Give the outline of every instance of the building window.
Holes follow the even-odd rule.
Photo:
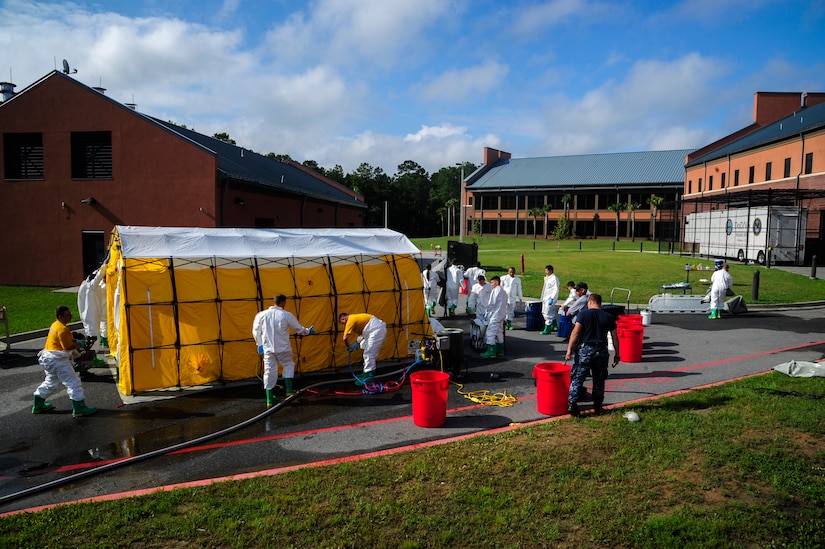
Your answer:
[[[713,190],[713,175],[710,175],[708,179],[708,189],[709,191]]]
[[[492,210],[498,210],[498,197],[495,195],[483,195],[481,198],[482,209],[487,211]]]
[[[733,187],[738,186],[739,182],[739,171],[738,169],[734,171],[734,176]]]
[[[517,199],[516,195],[511,195],[501,195],[501,210],[517,210]]]
[[[699,178],[698,181],[698,192],[702,192],[703,191],[702,182],[702,178]]]
[[[688,194],[692,193],[692,180],[689,180],[688,183],[688,188],[687,192]]]
[[[813,170],[813,153],[808,152],[810,153],[806,153],[805,158],[805,164],[804,173],[807,174],[811,174]]]
[[[3,135],[4,159],[4,178],[9,179],[44,179],[44,163],[42,139],[42,133],[9,133]]]
[[[771,180],[772,172],[772,162],[768,162],[766,163],[765,176],[765,181],[769,181]]]
[[[787,178],[790,177],[791,173],[791,158],[786,158],[784,161],[784,166],[783,177]]]
[[[584,193],[582,194],[577,194],[575,204],[577,210],[596,210],[596,195],[591,193]],[[600,208],[605,208],[616,201],[615,194],[612,201],[606,204],[600,204]],[[572,199],[569,205],[569,210],[572,210],[574,205]]]
[[[755,173],[755,167],[750,165],[749,170],[749,179],[748,183],[750,184],[754,183]]]
[[[72,132],[71,137],[71,175],[73,179],[112,179],[112,155],[111,132],[106,131],[98,132]]]
[[[723,172],[721,175],[721,188],[724,189],[726,184],[726,173]]]
[[[540,208],[544,206],[544,195],[527,195],[526,198],[527,202],[526,205],[526,209],[529,210],[535,208]]]

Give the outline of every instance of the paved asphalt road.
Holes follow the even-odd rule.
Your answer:
[[[150,399],[124,405],[108,368],[96,368],[94,378],[84,382],[88,403],[99,408],[97,415],[72,419],[65,389],[50,398],[58,410],[49,414],[31,415],[31,393],[44,377],[35,359],[43,340],[32,340],[14,344],[11,353],[0,357],[0,513],[101,496],[134,493],[163,486],[287,468],[390,451],[530,422],[554,420],[538,412],[533,370],[539,362],[562,362],[565,345],[556,334],[545,336],[526,330],[524,314],[515,321],[516,330],[506,332],[506,359],[481,359],[469,344],[469,321],[466,316],[444,322],[446,326],[464,330],[466,373],[459,383],[449,385],[446,425],[436,428],[417,427],[412,418],[412,390],[407,379],[397,391],[373,395],[359,393],[347,371],[315,373],[296,377],[296,388],[316,387],[267,412],[259,382],[238,384],[217,389],[178,392],[176,398]],[[642,362],[621,364],[612,371],[607,383],[606,406],[613,407],[624,405],[644,416],[645,399],[769,371],[773,366],[790,360],[817,361],[825,357],[825,306],[759,310],[711,321],[703,315],[659,314],[645,330]],[[476,391],[505,392],[518,400],[510,407],[478,405],[464,396]],[[384,382],[400,380],[405,364],[381,364]],[[169,454],[165,449],[225,430],[223,434]]]

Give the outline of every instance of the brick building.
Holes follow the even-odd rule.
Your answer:
[[[366,206],[361,195],[294,162],[285,163],[146,115],[105,95],[103,89],[87,87],[67,74],[55,70],[16,94],[11,83],[0,83],[0,171],[0,235],[0,285],[74,286],[101,264],[113,225],[287,228],[362,227]]]

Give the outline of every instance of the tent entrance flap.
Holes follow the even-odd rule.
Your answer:
[[[369,312],[385,321],[389,330],[379,360],[407,358],[411,341],[432,334],[425,312],[417,249],[404,235],[386,229],[310,230],[167,228],[116,226],[112,234],[106,270],[107,313],[110,350],[116,357],[119,391],[125,395],[155,390],[249,379],[258,376],[258,356],[251,329],[255,314],[272,305],[276,293],[287,295],[287,307],[304,326],[314,325],[317,336],[291,336],[296,373],[346,366],[348,354],[340,336],[339,312]]]

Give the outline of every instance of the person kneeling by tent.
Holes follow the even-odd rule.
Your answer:
[[[375,316],[367,313],[349,314],[344,312],[339,315],[339,322],[344,325],[343,340],[349,352],[355,351],[359,345],[357,338],[361,336],[360,346],[363,350],[363,371],[361,375],[356,376],[356,384],[361,385],[372,377],[377,364],[377,360],[386,337],[386,324]],[[351,343],[351,339],[357,339]]]
[[[273,406],[277,401],[274,391],[278,377],[278,365],[282,365],[285,384],[285,391],[287,395],[294,394],[293,381],[295,366],[289,336],[289,328],[300,335],[315,335],[313,327],[306,328],[302,326],[291,312],[284,310],[287,297],[283,294],[277,294],[274,299],[275,305],[257,314],[253,322],[253,336],[258,348],[258,352],[263,355],[264,373],[263,381],[265,390],[267,407]]]
[[[32,414],[37,414],[53,410],[53,405],[45,400],[57,387],[59,382],[66,386],[72,405],[72,416],[75,417],[94,414],[96,407],[86,406],[84,392],[81,381],[73,367],[72,352],[81,348],[82,344],[75,340],[67,325],[71,320],[72,314],[67,306],[58,306],[55,312],[56,320],[50,327],[44,348],[38,354],[38,361],[46,374],[45,379],[33,394]]]

